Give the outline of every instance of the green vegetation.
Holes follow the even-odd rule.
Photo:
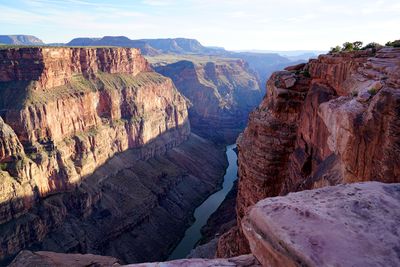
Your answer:
[[[81,74],[73,76],[70,82],[65,85],[55,87],[48,90],[34,90],[36,83],[35,81],[22,81],[0,82],[0,109],[21,109],[24,107],[31,105],[40,105],[55,101],[59,99],[74,98],[92,92],[104,90],[120,90],[127,88],[137,89],[144,85],[153,84],[160,84],[166,81],[165,77],[155,72],[146,72],[133,76],[129,74],[112,74],[100,72],[96,74],[95,78],[86,78]]]
[[[395,47],[400,47],[400,40],[396,40],[394,41],[390,41],[386,43],[386,46]]]
[[[378,90],[378,89],[374,87],[370,89],[369,88],[368,93],[372,95],[372,96],[377,94]]]
[[[332,47],[329,52],[330,54],[334,53],[343,52],[355,51],[362,50],[371,49],[375,50],[380,48],[383,47],[381,44],[374,42],[369,43],[363,47],[363,42],[359,41],[354,41],[356,42],[346,42],[341,46],[343,47],[338,46]],[[386,46],[395,47],[400,47],[400,40],[396,40],[394,41],[390,41],[385,44]]]
[[[341,47],[339,46],[335,46],[337,47],[332,47],[330,51],[330,53],[337,53],[341,51]]]
[[[362,48],[362,50],[371,49],[377,49],[383,47],[383,46],[378,43],[374,42],[372,42],[368,44]]]
[[[338,46],[334,47],[331,48],[330,53],[346,52],[353,51],[361,50],[363,42],[359,41],[354,41],[356,42],[347,42],[343,43],[342,47]]]
[[[0,170],[5,171],[7,170],[8,164],[6,163],[0,163]]]

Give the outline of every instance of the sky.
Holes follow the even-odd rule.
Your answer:
[[[76,37],[126,36],[132,39],[151,38],[170,38],[181,37],[198,39],[203,45],[223,47],[230,50],[325,50],[348,41],[378,42],[383,44],[390,40],[400,39],[400,0],[233,0],[140,0],[136,1],[120,0],[11,0],[0,0],[0,34],[26,34],[35,35],[47,43],[58,42],[67,42]]]

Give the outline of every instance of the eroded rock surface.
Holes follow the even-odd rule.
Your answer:
[[[251,114],[247,128],[238,139],[239,155],[239,186],[237,202],[238,225],[241,225],[241,219],[248,207],[267,197],[282,195],[292,192],[332,185],[364,181],[399,182],[400,172],[400,49],[392,48],[383,48],[375,52],[371,50],[347,53],[340,53],[329,55],[322,55],[306,64],[298,65],[273,74],[267,84],[268,91],[266,97],[258,108]],[[249,252],[247,242],[243,237],[239,227],[220,238],[218,256],[230,256]]]
[[[22,249],[38,244],[42,246],[48,235],[69,221],[65,218],[74,218],[78,221],[96,213],[95,205],[103,205],[111,210],[96,216],[120,218],[123,211],[117,209],[118,202],[102,192],[109,190],[128,195],[129,185],[123,190],[120,185],[104,181],[126,168],[120,164],[114,173],[102,172],[103,177],[89,179],[96,170],[114,156],[129,149],[138,149],[131,162],[143,161],[165,153],[188,139],[190,132],[186,100],[176,89],[171,80],[153,71],[138,49],[122,48],[35,48],[0,48],[0,161],[1,166],[0,175],[0,259],[8,258]],[[207,175],[215,179],[212,183],[196,172],[185,173],[191,160],[187,159],[185,167],[179,166],[172,167],[180,170],[180,174],[173,174],[157,190],[150,185],[144,191],[149,194],[147,213],[132,217],[132,221],[121,227],[132,227],[152,214],[153,210],[183,178],[187,186],[186,194],[193,184],[205,186],[197,194],[180,208],[183,213],[182,224],[187,224],[191,204],[201,201],[219,182],[215,175],[223,169],[224,162],[216,161]],[[47,246],[53,250],[85,252],[99,233],[91,233],[90,238],[81,233],[82,226],[72,222],[64,231],[75,234],[65,239],[60,233],[58,241]],[[148,174],[151,178],[169,176],[168,166],[162,166],[167,174],[157,173]],[[105,231],[100,234],[110,235],[109,239],[119,235],[121,230],[115,230],[115,234]],[[126,206],[131,211],[144,206]],[[213,156],[219,153],[218,149],[211,148]],[[129,170],[125,173],[117,177],[129,177]],[[169,250],[168,246],[157,255],[164,254]],[[194,142],[199,145],[206,141]],[[177,241],[170,237],[172,243]]]
[[[105,256],[96,255],[88,254],[67,254],[57,253],[46,251],[31,252],[31,251],[24,250],[19,253],[17,257],[8,267],[35,267],[39,266],[44,267],[52,267],[56,266],[63,267],[69,267],[73,266],[77,267],[92,266],[102,267],[121,266],[117,259],[111,257]]]
[[[184,96],[190,100],[189,115],[193,132],[201,136],[212,139],[218,142],[229,143],[234,143],[238,135],[244,128],[247,122],[248,114],[261,102],[263,93],[260,88],[258,79],[243,60],[237,59],[238,60],[214,57],[188,56],[177,57],[173,60],[164,57],[154,58],[149,58],[155,67],[156,71],[172,79],[177,88]]]
[[[400,266],[399,252],[400,244],[398,224],[400,220],[400,184],[386,184],[375,182],[349,184],[291,193],[283,197],[267,198],[257,203],[242,220],[242,227],[245,235],[249,241],[251,251],[263,266]]]
[[[67,267],[72,266],[76,267],[97,266],[101,267],[112,266],[147,267],[155,267],[159,266],[172,267],[206,267],[204,266],[213,267],[227,266],[238,267],[256,267],[261,266],[257,260],[251,255],[245,255],[228,259],[189,259],[177,260],[166,262],[159,262],[138,264],[120,265],[117,259],[110,257],[88,254],[66,254],[43,251],[36,252],[26,251],[22,251],[12,263],[9,267],[30,267],[41,266],[45,267],[56,266]]]

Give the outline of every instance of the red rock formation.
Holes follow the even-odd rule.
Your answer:
[[[33,252],[25,250],[20,252],[15,260],[9,265],[10,267],[35,266],[49,267],[56,266],[62,267],[73,266],[78,267],[91,266],[106,267],[117,266],[121,266],[118,260],[112,257],[89,254],[65,254],[46,251]]]
[[[189,110],[189,115],[192,129],[195,133],[219,142],[233,143],[246,124],[249,112],[259,104],[262,98],[262,92],[259,87],[259,82],[256,76],[249,68],[247,64],[242,60],[237,60],[222,58],[215,58],[196,56],[189,57],[187,61],[184,56],[181,58],[177,57],[173,63],[165,65],[162,56],[158,61],[157,58],[150,58],[154,63],[156,71],[172,79],[180,92],[190,100],[191,104]]]
[[[67,84],[72,79],[73,75],[82,74],[86,77],[91,77],[99,72],[115,73],[136,75],[141,72],[150,70],[148,63],[141,55],[139,49],[107,48],[95,48],[91,49],[85,48],[52,48],[48,47],[40,48],[2,49],[0,56],[0,81],[4,82],[9,81],[34,81],[33,89],[40,90],[44,90]]]
[[[141,158],[145,159],[164,152],[186,140],[190,133],[187,111],[186,100],[176,89],[171,80],[151,71],[147,62],[137,49],[119,48],[16,48],[0,50],[0,116],[0,158],[0,223],[4,224],[23,215],[41,199],[51,194],[75,189],[83,179],[117,153],[133,148],[139,148],[146,144],[146,149],[142,150]],[[33,240],[41,240],[50,227],[38,221],[31,224],[37,227],[31,236],[25,235],[30,231],[20,231],[20,236],[7,243],[6,248],[0,250],[0,258],[16,252],[27,245]],[[64,217],[48,212],[50,224],[56,225]],[[65,214],[66,210],[60,210],[61,214]],[[88,199],[95,201],[96,197]]]
[[[400,49],[384,48],[375,53],[370,50],[357,52],[323,55],[305,65],[301,65],[273,74],[267,84],[268,92],[262,104],[251,114],[248,126],[238,140],[239,154],[239,188],[237,202],[238,225],[241,225],[241,220],[247,208],[264,198],[287,194],[289,192],[343,183],[366,181],[399,182],[400,172],[400,78]],[[220,239],[218,256],[229,256],[248,252],[247,242],[237,227]]]

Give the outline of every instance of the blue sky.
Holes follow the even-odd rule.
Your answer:
[[[136,1],[120,0],[100,0],[96,1],[84,0],[0,0],[0,34],[32,34],[47,42],[67,42],[75,37],[98,37],[106,35],[123,35],[133,39],[146,38],[184,37],[197,39],[205,45],[220,46],[233,50],[249,49],[280,50],[315,49],[326,50],[342,42],[360,40],[366,42],[376,41],[381,43],[400,38],[400,0],[394,0],[276,0],[185,0],[140,0]]]

